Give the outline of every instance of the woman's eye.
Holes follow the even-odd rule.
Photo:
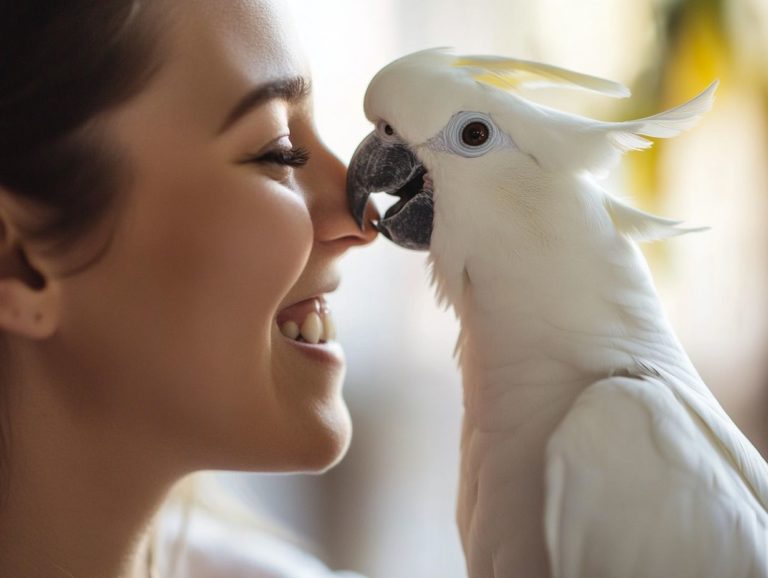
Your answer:
[[[246,158],[244,162],[248,163],[267,164],[276,164],[296,168],[300,168],[306,165],[310,159],[310,153],[306,149],[299,147],[293,148],[280,148],[271,150],[266,153],[259,156],[250,157]]]

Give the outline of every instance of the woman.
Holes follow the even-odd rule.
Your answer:
[[[339,285],[337,263],[349,248],[370,243],[376,234],[371,226],[361,233],[346,208],[343,165],[322,145],[313,126],[307,63],[276,0],[201,0],[20,0],[4,3],[0,17],[0,282],[2,471],[0,475],[0,576],[26,577],[127,578],[145,576],[146,532],[175,483],[198,470],[322,471],[336,464],[348,447],[351,423],[340,392],[345,365],[323,297]]]

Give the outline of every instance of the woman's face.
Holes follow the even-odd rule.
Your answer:
[[[193,469],[323,470],[341,458],[349,442],[351,423],[340,392],[345,371],[342,351],[335,341],[313,345],[283,336],[276,320],[303,323],[317,305],[307,301],[334,290],[339,282],[338,261],[348,248],[373,241],[371,226],[361,234],[348,211],[344,194],[345,168],[321,143],[314,129],[310,98],[297,79],[309,80],[309,72],[294,35],[275,2],[238,0],[210,1],[167,2],[171,8],[163,27],[165,64],[143,93],[101,118],[108,138],[123,147],[134,176],[117,216],[115,237],[104,258],[82,273],[61,281],[61,319],[57,335],[59,374],[68,375],[66,394],[79,413],[144,452],[156,447],[171,463]],[[327,326],[332,313],[324,323],[311,318],[304,332],[314,341],[312,325]],[[288,166],[302,161],[301,147],[312,157],[303,167]],[[249,94],[252,106],[241,105]]]

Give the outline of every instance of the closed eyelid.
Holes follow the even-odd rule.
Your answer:
[[[267,154],[276,149],[289,149],[293,148],[293,144],[290,138],[290,134],[284,134],[271,140],[266,144],[254,155],[248,155],[252,157]]]

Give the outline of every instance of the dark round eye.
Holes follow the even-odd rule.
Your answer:
[[[390,136],[394,135],[394,130],[389,124],[385,124],[384,129],[384,131],[386,135]]]
[[[489,127],[485,124],[479,121],[475,121],[468,124],[462,131],[462,140],[466,145],[474,147],[480,146],[486,143],[490,135]]]

